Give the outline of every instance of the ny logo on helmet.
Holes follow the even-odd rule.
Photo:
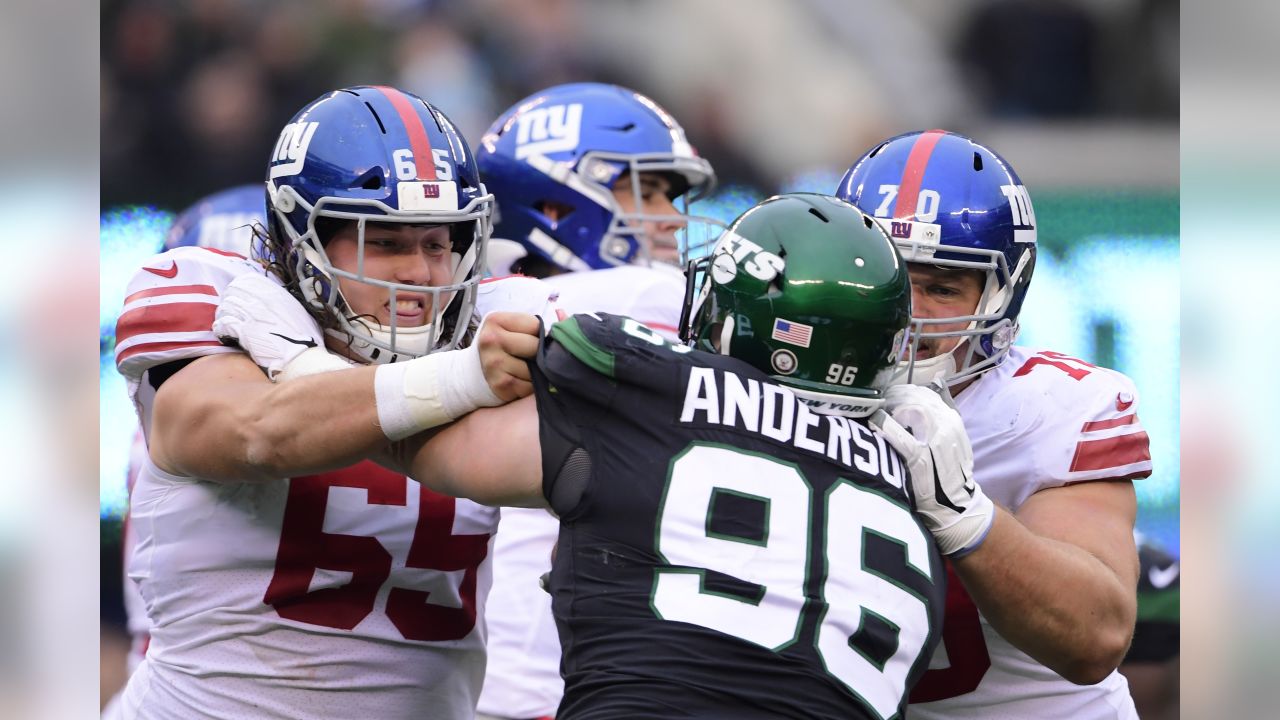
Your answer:
[[[283,128],[273,152],[269,173],[269,178],[296,175],[302,170],[307,150],[318,127],[319,122],[298,122],[288,124]]]
[[[1014,228],[1034,230],[1035,225],[1034,211],[1026,188],[1022,185],[1001,185],[1000,190],[1009,201]]]
[[[535,108],[521,114],[518,119],[515,157],[520,160],[533,155],[543,155],[575,149],[579,142],[581,127],[583,106],[580,102],[567,105],[557,105]]]

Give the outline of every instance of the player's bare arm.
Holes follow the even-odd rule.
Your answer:
[[[269,480],[327,470],[352,464],[389,442],[379,424],[374,397],[374,366],[364,366],[272,384],[249,356],[237,353],[208,356],[194,361],[166,380],[155,397],[149,444],[152,459],[162,470],[179,475],[236,482]]]
[[[478,410],[453,423],[397,442],[375,460],[420,482],[435,491],[488,505],[526,507],[546,507],[542,492],[542,458],[536,400],[532,396],[505,405]]]
[[[250,355],[221,355],[192,363],[169,379],[158,392],[155,412],[165,436],[152,442],[152,457],[163,470],[217,480],[268,480],[343,467],[368,457],[393,440],[451,420],[480,405],[508,401],[532,393],[526,360],[536,352],[539,323],[535,316],[513,313],[496,313],[480,329],[474,346],[386,366],[350,366],[318,347],[323,338],[290,312],[300,307],[282,287],[261,277],[251,276],[231,284],[219,309],[218,333],[237,341]],[[289,338],[310,338],[313,348]],[[260,368],[277,377],[273,384]]]
[[[987,542],[954,564],[966,587],[993,627],[1019,648],[1074,683],[1089,684],[1099,682],[1120,664],[1132,636],[1136,615],[1137,558],[1132,535],[1137,503],[1131,481],[1093,482],[1043,490],[1031,496],[1015,515],[999,508]]]

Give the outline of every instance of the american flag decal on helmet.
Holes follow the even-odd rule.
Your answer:
[[[813,327],[811,326],[778,318],[774,322],[771,338],[777,340],[802,347],[809,348]]]

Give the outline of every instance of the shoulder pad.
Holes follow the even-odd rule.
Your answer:
[[[560,304],[567,313],[601,312],[633,318],[672,341],[676,341],[685,288],[683,277],[678,272],[640,266],[629,265],[608,269],[558,275],[546,280],[560,291]]]
[[[135,384],[149,368],[174,361],[236,350],[222,345],[212,332],[212,324],[222,290],[236,277],[244,273],[262,272],[261,266],[237,254],[205,248],[179,247],[162,253],[147,260],[129,282],[123,309],[116,323],[115,361],[118,371]]]
[[[1138,418],[1138,393],[1131,379],[1121,373],[1052,351],[1025,351],[1009,357],[1019,364],[1013,368],[1008,382],[1012,397],[998,402],[1017,401],[1025,410],[1036,405],[1031,415],[1035,422],[1036,450],[1042,471],[1062,484],[1093,480],[1132,479],[1149,476],[1152,471],[1148,437]]]

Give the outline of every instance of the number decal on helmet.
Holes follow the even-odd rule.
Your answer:
[[[918,222],[932,223],[937,217],[941,197],[937,191],[928,189],[921,189],[918,194],[917,205],[914,214]],[[873,213],[875,217],[889,217],[891,213],[891,207],[898,194],[899,185],[893,184],[881,184],[878,191],[884,197]]]
[[[878,192],[885,197],[877,207],[874,213],[874,217],[888,217],[892,203],[896,198],[899,186],[895,184],[882,184],[879,188]]]
[[[404,181],[409,181],[417,179],[417,169],[411,150],[407,149],[401,149],[394,151],[392,157],[395,165],[397,178]]]
[[[431,151],[438,179],[442,181],[450,181],[454,180],[452,160],[447,149],[439,148],[433,148]]]
[[[854,383],[858,370],[857,366],[834,363],[830,365],[826,378],[828,383],[850,386]]]

